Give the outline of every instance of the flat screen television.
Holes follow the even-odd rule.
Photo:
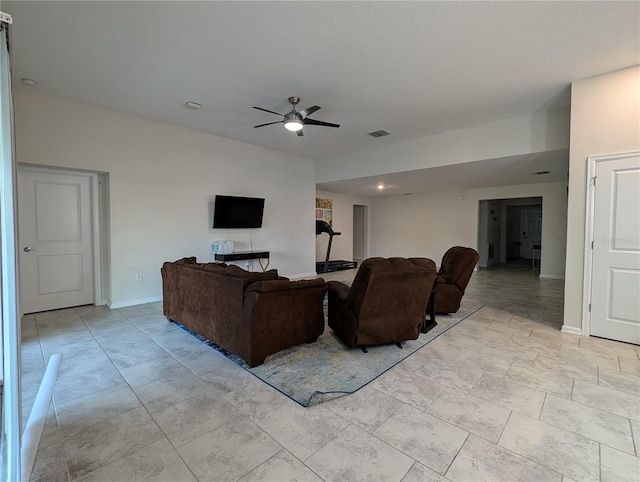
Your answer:
[[[258,228],[262,227],[264,206],[265,198],[240,197],[234,196],[216,195],[215,200],[214,207],[213,228]]]

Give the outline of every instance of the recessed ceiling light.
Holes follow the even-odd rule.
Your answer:
[[[379,184],[378,186],[377,184],[377,188],[378,190],[382,190],[384,189],[384,185],[383,184]]]
[[[21,81],[24,85],[31,87],[34,87],[38,85],[38,82],[32,79],[26,78],[22,78]]]
[[[201,105],[195,102],[189,101],[184,104],[184,107],[190,110],[197,110],[201,108]]]
[[[536,175],[545,175],[550,173],[550,171],[542,170],[543,171],[537,171],[533,173]]]

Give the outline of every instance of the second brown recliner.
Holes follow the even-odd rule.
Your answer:
[[[459,310],[462,297],[477,263],[479,259],[479,255],[476,250],[467,247],[455,246],[446,251],[443,257],[441,266],[437,274],[436,282],[435,305],[435,313],[442,314],[454,313]]]
[[[370,258],[365,260],[360,267],[351,286],[335,281],[328,282],[328,325],[348,347],[397,343],[418,338],[425,319],[425,314],[429,297],[436,275],[436,266],[432,260],[425,258],[381,258]]]

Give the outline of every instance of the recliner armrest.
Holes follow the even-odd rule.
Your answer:
[[[348,295],[350,291],[350,286],[347,285],[341,282],[335,281],[330,281],[327,283],[328,291],[329,291],[335,294],[338,299],[344,302],[346,302]]]

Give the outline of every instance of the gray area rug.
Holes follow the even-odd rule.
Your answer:
[[[483,305],[461,308],[459,312],[449,316],[443,315],[436,316],[437,326],[425,334],[420,334],[419,339],[402,342],[402,349],[395,344],[366,347],[369,353],[364,353],[361,348],[348,348],[340,341],[327,325],[316,343],[298,345],[269,356],[262,365],[251,368],[241,359],[201,336],[194,333],[178,324],[182,328],[203,342],[215,349],[258,378],[298,403],[305,407],[333,398],[354,392],[368,384],[412,354],[480,309]]]

